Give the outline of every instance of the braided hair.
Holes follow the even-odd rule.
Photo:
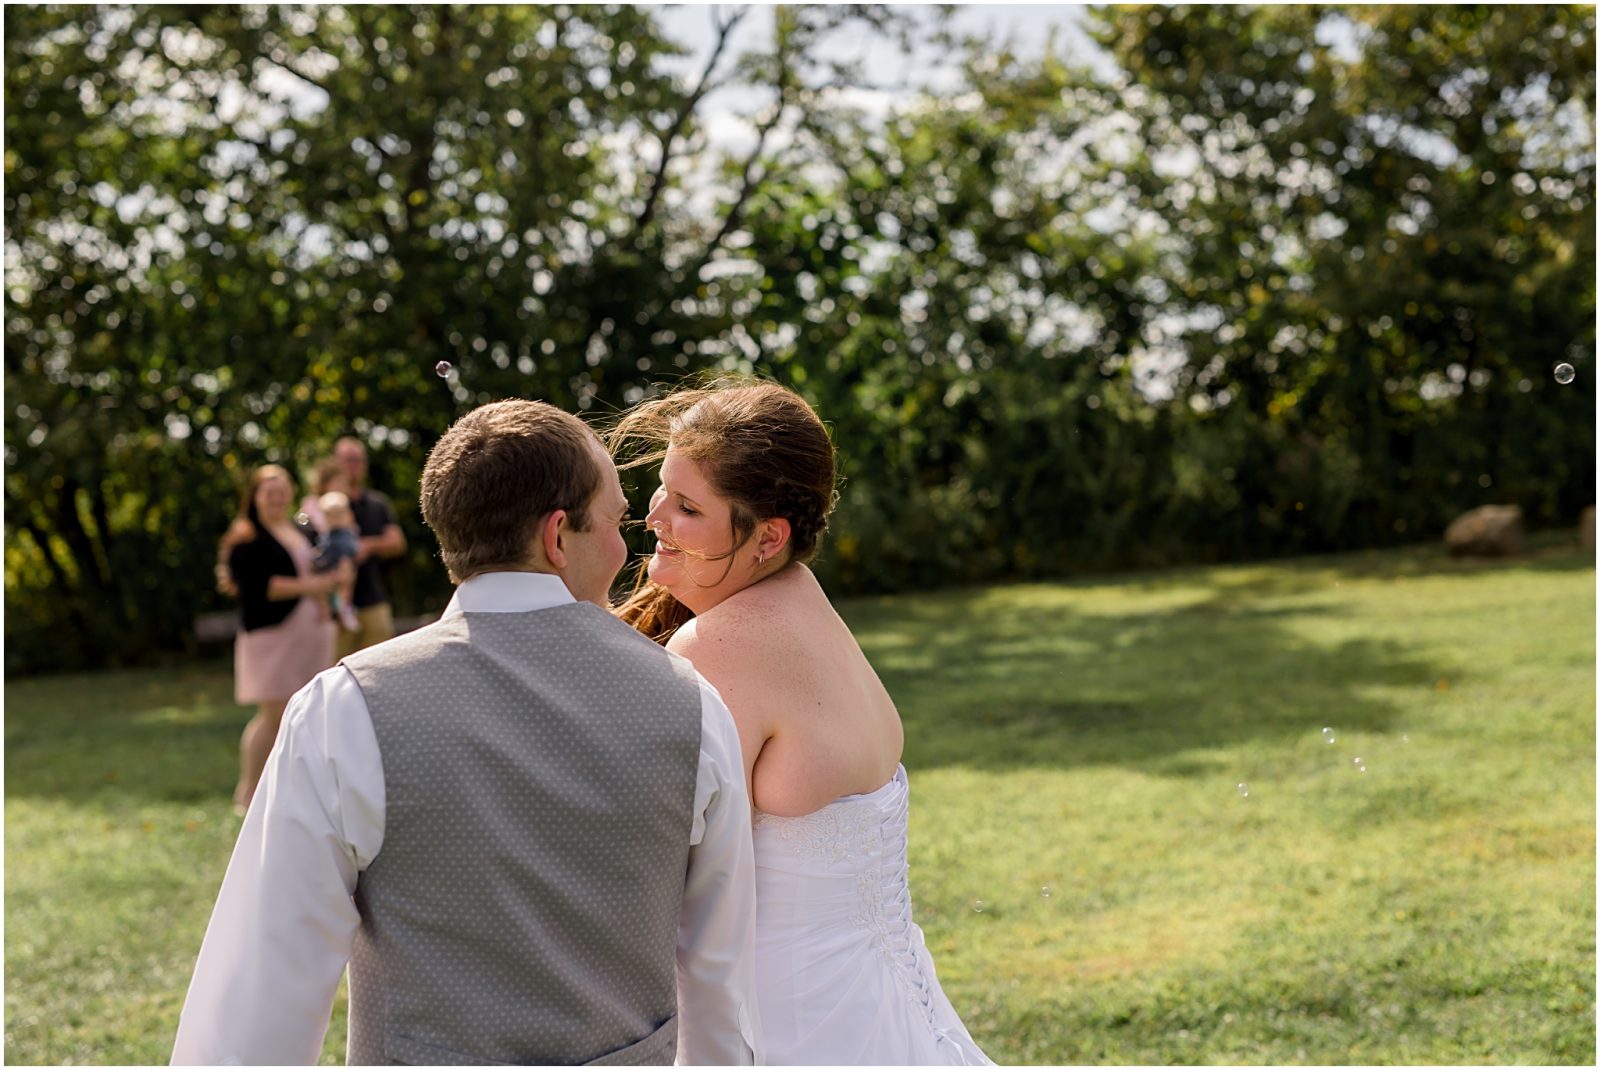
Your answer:
[[[622,470],[660,462],[669,448],[702,466],[716,491],[730,503],[733,543],[727,559],[753,536],[761,520],[783,518],[790,526],[789,549],[792,561],[807,562],[814,560],[837,498],[834,446],[825,425],[802,397],[781,385],[758,379],[729,377],[702,386],[682,388],[642,403],[625,414],[607,434],[607,443]],[[693,614],[647,574],[646,563],[640,563],[633,591],[614,612],[623,620],[662,644]]]

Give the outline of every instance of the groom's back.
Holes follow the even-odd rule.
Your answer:
[[[675,947],[690,837],[701,728],[700,692],[692,671],[594,605],[579,602],[531,612],[452,614],[436,624],[344,660],[366,697],[383,763],[386,818],[381,850],[357,883],[356,901],[363,917],[352,955],[349,1063],[575,1063],[611,1056],[620,1062],[669,1062],[675,1033]]]

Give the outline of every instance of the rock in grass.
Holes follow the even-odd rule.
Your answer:
[[[1481,506],[1464,514],[1451,523],[1445,533],[1445,545],[1452,556],[1511,556],[1522,552],[1524,545],[1524,531],[1521,507],[1516,505],[1498,506]]]

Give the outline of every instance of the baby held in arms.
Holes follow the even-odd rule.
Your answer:
[[[326,530],[321,539],[314,567],[319,572],[333,571],[345,560],[356,562],[359,549],[359,536],[354,515],[347,495],[338,491],[330,491],[319,496],[318,503],[326,524]],[[342,628],[350,632],[359,631],[359,623],[352,600],[355,581],[353,570],[349,578],[329,593],[329,605]]]

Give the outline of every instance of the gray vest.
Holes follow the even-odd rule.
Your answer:
[[[362,919],[350,960],[348,1063],[357,1064],[625,1064],[672,1063],[676,1046],[675,948],[687,867],[701,735],[701,695],[693,670],[592,603],[574,603],[531,612],[459,614],[343,659],[368,704],[383,765],[386,818],[380,854],[360,876],[354,898]]]

